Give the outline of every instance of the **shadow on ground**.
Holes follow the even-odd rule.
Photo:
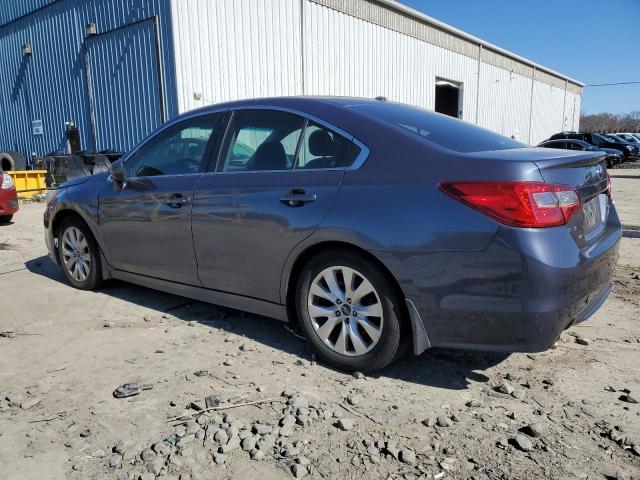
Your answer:
[[[252,339],[265,345],[299,357],[308,360],[312,358],[312,350],[298,330],[276,320],[236,311],[119,281],[112,280],[100,289],[100,293],[165,314],[169,313],[173,316],[184,321],[195,321],[212,328],[221,329]],[[447,389],[458,390],[466,389],[470,381],[479,382],[488,382],[488,377],[481,372],[505,360],[509,354],[464,351],[444,349],[432,349],[419,356],[409,356],[370,376],[375,377],[386,377],[408,382]],[[67,284],[66,278],[60,268],[47,257],[43,256],[26,262],[25,267],[31,272],[59,282]]]

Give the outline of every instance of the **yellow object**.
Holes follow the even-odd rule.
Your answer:
[[[40,193],[46,193],[47,190],[45,180],[47,170],[22,170],[20,171],[12,171],[4,172],[5,174],[9,174],[12,178],[19,198],[31,198]]]

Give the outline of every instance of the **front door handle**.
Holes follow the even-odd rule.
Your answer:
[[[280,201],[286,205],[292,207],[299,207],[317,200],[317,194],[307,194],[304,189],[292,189],[292,190],[280,198]]]
[[[191,197],[186,197],[179,193],[172,194],[167,202],[166,201],[167,205],[173,208],[180,208],[185,205],[191,203]]]

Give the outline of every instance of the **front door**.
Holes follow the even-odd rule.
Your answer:
[[[163,129],[124,160],[126,180],[121,191],[116,190],[113,183],[107,183],[99,199],[99,225],[108,260],[113,267],[124,271],[188,284],[199,285],[191,228],[191,212],[194,187],[201,178],[211,151],[217,137],[223,114],[217,113],[187,119]]]
[[[280,303],[280,279],[286,259],[297,244],[314,232],[335,200],[343,175],[343,169],[350,155],[352,140],[296,115],[276,110],[238,110],[233,115],[215,172],[206,173],[194,192],[193,216],[192,225],[200,281],[208,288],[242,295],[276,303]]]

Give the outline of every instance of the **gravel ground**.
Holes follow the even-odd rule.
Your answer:
[[[24,205],[12,224],[0,227],[0,479],[155,479],[270,479],[281,478],[348,479],[377,478],[474,479],[640,479],[640,328],[640,169],[613,172],[614,193],[625,229],[613,295],[591,320],[564,333],[557,348],[543,353],[502,355],[437,349],[403,360],[373,376],[348,375],[315,363],[307,343],[281,323],[114,281],[98,292],[81,292],[67,286],[61,272],[48,260],[42,236],[42,204]],[[130,381],[145,389],[135,396],[116,400],[113,389]]]

